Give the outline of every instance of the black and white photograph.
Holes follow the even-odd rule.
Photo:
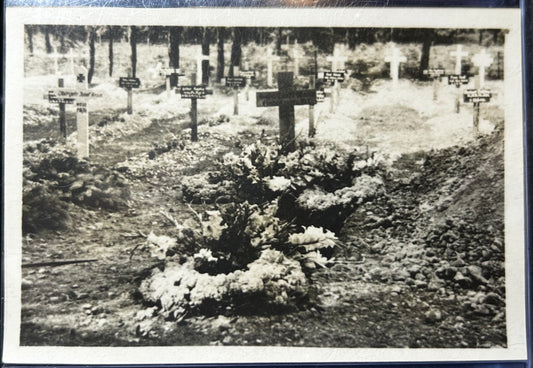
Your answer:
[[[260,23],[238,12],[202,13],[191,22],[184,9],[172,9],[177,17],[135,16],[94,21],[91,17],[66,15],[22,22],[17,29],[17,72],[5,90],[16,84],[18,120],[6,121],[6,132],[15,124],[12,142],[6,134],[6,150],[12,149],[18,193],[5,202],[16,208],[6,240],[6,258],[13,254],[18,274],[6,289],[15,289],[17,307],[9,344],[22,348],[55,349],[50,358],[68,348],[202,347],[202,351],[275,347],[298,351],[341,351],[340,359],[372,359],[410,359],[428,351],[440,351],[437,356],[465,360],[464,350],[476,357],[518,356],[525,351],[523,284],[524,253],[521,111],[520,62],[519,26],[509,21],[463,22],[398,22],[334,20],[334,12],[311,12],[314,24],[299,10],[283,18],[303,17],[283,24],[272,15],[259,14]],[[128,360],[110,351],[107,362]],[[160,362],[157,353],[143,359]],[[272,354],[259,360],[278,361]],[[367,358],[368,350],[383,353]]]

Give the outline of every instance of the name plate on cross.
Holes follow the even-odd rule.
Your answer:
[[[73,97],[59,97],[56,93],[56,91],[49,91],[48,94],[48,99],[49,103],[53,103],[70,104],[74,104],[75,100],[75,98]]]
[[[324,90],[316,90],[316,101],[317,103],[324,102],[325,98],[325,94],[326,95]]]
[[[240,71],[240,76],[247,78],[254,79],[256,76],[256,74],[254,70],[244,70]]]
[[[122,88],[128,88],[126,89],[135,88],[139,88],[141,83],[139,78],[127,77],[120,77],[119,80],[119,87]]]
[[[336,71],[332,72],[324,72],[324,79],[328,81],[337,81],[342,82],[345,80],[345,76],[346,72],[344,71]]]
[[[178,89],[182,99],[205,99],[207,94],[207,90],[205,86],[182,86]]]
[[[245,87],[246,83],[246,77],[242,76],[236,76],[234,77],[226,77],[225,80],[225,86],[230,87]]]
[[[425,75],[431,78],[440,78],[445,75],[445,70],[441,68],[431,68],[427,69],[424,69],[423,71],[423,75]]]
[[[454,85],[458,87],[461,85],[470,83],[469,82],[469,78],[467,75],[463,75],[453,74],[452,75],[448,75],[448,85]]]
[[[482,89],[481,90],[475,89],[468,89],[463,93],[464,102],[469,103],[471,103],[490,102],[492,95],[491,91]]]

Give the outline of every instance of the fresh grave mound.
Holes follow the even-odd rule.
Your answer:
[[[184,178],[183,192],[186,199],[195,203],[214,203],[220,200],[238,202],[246,201],[258,204],[278,199],[278,217],[303,226],[313,225],[322,226],[332,231],[338,231],[347,215],[351,213],[356,206],[379,194],[383,186],[383,177],[389,164],[388,158],[379,154],[356,151],[348,152],[339,150],[335,147],[318,147],[308,144],[289,154],[282,154],[278,147],[257,142],[244,148],[240,154],[230,153],[224,155],[218,166],[218,170]]]
[[[57,146],[53,140],[42,140],[37,142],[25,144],[24,149],[23,192],[23,231],[28,232],[34,232],[44,229],[58,229],[68,227],[70,220],[67,212],[69,203],[91,208],[101,208],[109,210],[119,210],[127,207],[126,201],[129,196],[127,179],[117,172],[91,164],[84,160],[79,160],[74,154],[63,147]]]
[[[468,147],[453,147],[442,150],[402,156],[394,165],[391,180],[387,181],[385,194],[359,207],[349,218],[339,237],[371,255],[378,255],[379,261],[366,275],[368,279],[387,284],[401,283],[413,289],[428,290],[443,298],[458,300],[463,303],[466,317],[488,317],[488,322],[505,330],[505,281],[503,131],[498,129],[492,134],[482,138]]]
[[[146,239],[154,257],[165,260],[162,269],[157,268],[140,285],[140,292],[149,306],[156,305],[163,316],[179,320],[195,314],[238,313],[258,313],[275,309],[296,307],[307,299],[309,288],[308,275],[318,267],[325,267],[331,260],[324,256],[322,252],[333,253],[329,250],[337,246],[336,238],[332,232],[315,227],[299,228],[276,217],[277,204],[274,202],[265,207],[245,203],[230,205],[222,210],[208,211],[202,215],[196,214],[196,224],[177,224],[178,237],[158,236],[152,233]]]

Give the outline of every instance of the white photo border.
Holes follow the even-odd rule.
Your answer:
[[[456,8],[178,8],[168,9],[71,7],[65,8],[8,8],[5,14],[5,113],[4,240],[5,290],[3,362],[25,364],[144,364],[225,363],[324,362],[419,362],[506,361],[527,359],[526,322],[525,210],[524,191],[524,132],[522,84],[522,33],[520,9]],[[24,39],[24,24],[121,25],[166,25],[199,26],[337,27],[488,28],[507,29],[505,49],[505,249],[507,304],[507,348],[479,349],[402,349],[255,347],[103,347],[32,347],[19,345],[21,313],[21,282],[22,134]]]

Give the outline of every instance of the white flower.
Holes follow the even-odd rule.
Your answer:
[[[202,248],[196,253],[192,256],[196,259],[202,259],[208,262],[215,261],[217,261],[217,258],[212,255],[212,251],[208,249],[204,248]]]
[[[147,237],[147,243],[150,248],[151,255],[159,259],[164,259],[166,255],[168,249],[173,247],[177,245],[177,240],[164,235],[160,236],[155,235],[152,231],[150,233]]]
[[[291,180],[286,178],[282,176],[275,176],[270,179],[267,182],[269,189],[275,192],[280,192],[284,191],[288,188],[289,188],[291,184]]]

